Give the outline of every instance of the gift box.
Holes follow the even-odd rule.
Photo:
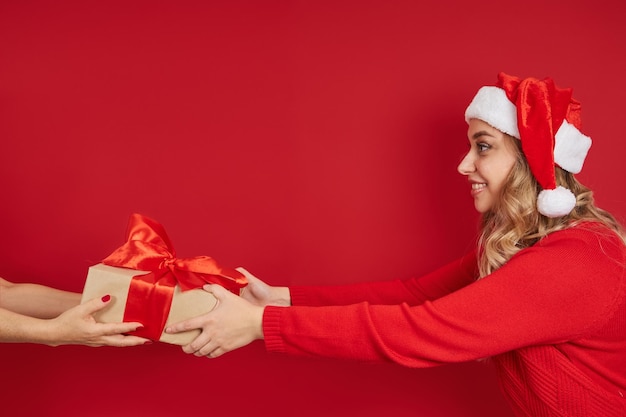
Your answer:
[[[168,325],[204,314],[212,310],[216,303],[215,297],[202,289],[203,285],[210,283],[219,284],[238,295],[247,284],[246,278],[238,271],[220,266],[212,257],[200,256],[192,258],[176,258],[173,247],[163,227],[155,221],[139,214],[133,214],[129,222],[126,243],[111,254],[100,263],[89,268],[82,296],[82,302],[108,294],[113,297],[108,306],[94,315],[95,319],[100,322],[141,322],[144,327],[131,334],[170,344],[187,345],[200,333],[199,329],[175,334],[167,334],[163,331]]]
[[[99,322],[107,323],[124,321],[124,314],[132,278],[139,274],[146,274],[150,271],[138,271],[130,269],[114,267],[100,263],[89,268],[82,296],[82,302],[108,294],[113,297],[106,308],[95,313],[94,318]],[[215,306],[216,300],[213,295],[201,289],[194,289],[183,292],[178,285],[174,288],[172,300],[165,326],[207,313]],[[183,345],[190,343],[201,331],[195,330],[174,334],[161,333],[158,341],[172,344]]]

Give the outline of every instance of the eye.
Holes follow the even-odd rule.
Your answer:
[[[480,142],[476,144],[479,153],[480,153],[484,152],[490,149],[492,147],[488,144],[483,142]]]

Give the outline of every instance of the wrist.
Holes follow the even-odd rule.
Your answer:
[[[255,331],[254,338],[259,340],[263,340],[264,338],[263,323],[263,316],[265,311],[265,307],[254,307],[256,308],[255,317],[254,327]]]
[[[37,343],[44,344],[50,346],[58,346],[62,344],[59,339],[60,334],[61,330],[57,319],[37,319],[37,322],[35,326],[33,326],[33,332],[32,337],[36,339]]]
[[[291,306],[291,296],[290,291],[288,287],[274,287],[274,305],[281,306]]]

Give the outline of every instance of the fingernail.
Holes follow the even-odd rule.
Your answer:
[[[102,302],[108,302],[111,298],[111,296],[107,294],[108,295],[106,295],[101,298]]]
[[[148,339],[145,343],[144,341],[144,345],[149,345],[153,344],[153,341],[149,340]]]

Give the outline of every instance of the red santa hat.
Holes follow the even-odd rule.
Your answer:
[[[553,80],[549,78],[542,80],[531,78],[521,79],[500,72],[496,86],[485,86],[480,88],[465,112],[465,120],[479,119],[499,130],[521,140],[522,149],[534,176],[543,190],[538,195],[537,206],[539,212],[548,217],[561,217],[569,214],[576,204],[576,198],[570,190],[556,184],[555,165],[571,173],[580,173],[592,140],[581,132],[580,103],[572,98],[572,89],[558,89]]]

